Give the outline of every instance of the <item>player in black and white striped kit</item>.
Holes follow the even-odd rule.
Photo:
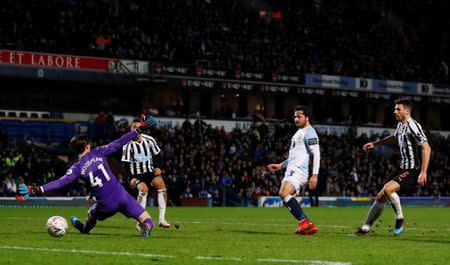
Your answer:
[[[122,159],[125,168],[131,177],[130,184],[130,188],[138,188],[139,193],[137,199],[137,200],[145,209],[147,203],[148,185],[152,186],[157,192],[157,198],[159,209],[159,226],[165,228],[169,228],[170,224],[165,220],[165,216],[167,200],[167,194],[164,181],[161,176],[161,171],[159,167],[160,161],[160,151],[161,151],[154,138],[145,134],[139,134],[136,138],[127,143],[123,148]],[[132,124],[133,128],[139,124],[142,120],[135,119]]]
[[[368,214],[364,225],[356,231],[353,235],[361,235],[368,234],[372,225],[381,214],[383,210],[385,202],[389,201],[396,215],[396,221],[394,231],[394,235],[400,235],[404,229],[404,221],[400,199],[397,193],[399,191],[406,194],[412,194],[416,189],[417,184],[425,186],[427,178],[427,172],[431,151],[427,138],[424,133],[420,124],[411,117],[412,103],[409,99],[400,99],[395,101],[396,104],[394,113],[398,123],[395,133],[381,140],[374,142],[369,142],[363,146],[363,151],[368,151],[379,145],[390,144],[397,142],[399,146],[401,157],[400,169],[390,175],[390,181],[386,183],[381,191],[377,194],[376,199]]]

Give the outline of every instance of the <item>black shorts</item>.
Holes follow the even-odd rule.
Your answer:
[[[409,196],[413,194],[416,190],[418,177],[420,174],[420,170],[415,169],[411,169],[403,170],[402,169],[392,173],[389,178],[390,179],[396,182],[400,185],[400,194]]]
[[[154,172],[146,172],[148,173],[138,174],[137,174],[129,178],[129,184],[133,178],[136,178],[138,181],[146,183],[148,187],[151,187],[151,183],[155,177]]]

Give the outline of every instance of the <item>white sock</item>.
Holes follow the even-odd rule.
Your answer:
[[[370,209],[365,221],[364,225],[360,228],[365,231],[369,231],[371,228],[371,226],[375,221],[382,213],[384,208],[385,203],[381,203],[376,200],[375,201],[371,208]]]
[[[287,202],[294,196],[291,195],[289,195],[285,197],[284,200],[285,203],[289,203]]]
[[[396,217],[396,219],[403,219],[403,217],[402,208],[400,203],[400,199],[397,193],[395,192],[393,192],[388,198],[391,205],[395,213]]]
[[[139,192],[139,194],[137,198],[137,200],[144,209],[146,209],[147,201],[147,193],[141,192]]]
[[[165,221],[166,203],[166,197],[167,197],[166,193],[166,189],[162,189],[157,191],[158,193],[157,197],[159,209],[159,222],[161,222]]]

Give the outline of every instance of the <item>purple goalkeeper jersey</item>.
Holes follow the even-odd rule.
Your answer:
[[[92,188],[90,193],[97,198],[96,199],[99,205],[114,205],[120,197],[124,197],[127,192],[113,174],[108,165],[107,160],[108,155],[120,149],[124,145],[137,136],[138,134],[134,129],[128,133],[124,135],[119,139],[112,142],[106,145],[96,148],[80,158],[80,160],[71,167],[64,176],[56,180],[43,185],[43,191],[48,192],[59,189],[79,178],[86,182],[89,182]]]

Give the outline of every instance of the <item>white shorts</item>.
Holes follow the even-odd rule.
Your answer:
[[[303,187],[307,184],[309,177],[298,169],[299,168],[288,168],[285,173],[285,175],[282,181],[283,184],[283,182],[287,182],[291,184],[295,189],[296,193],[299,194]]]

